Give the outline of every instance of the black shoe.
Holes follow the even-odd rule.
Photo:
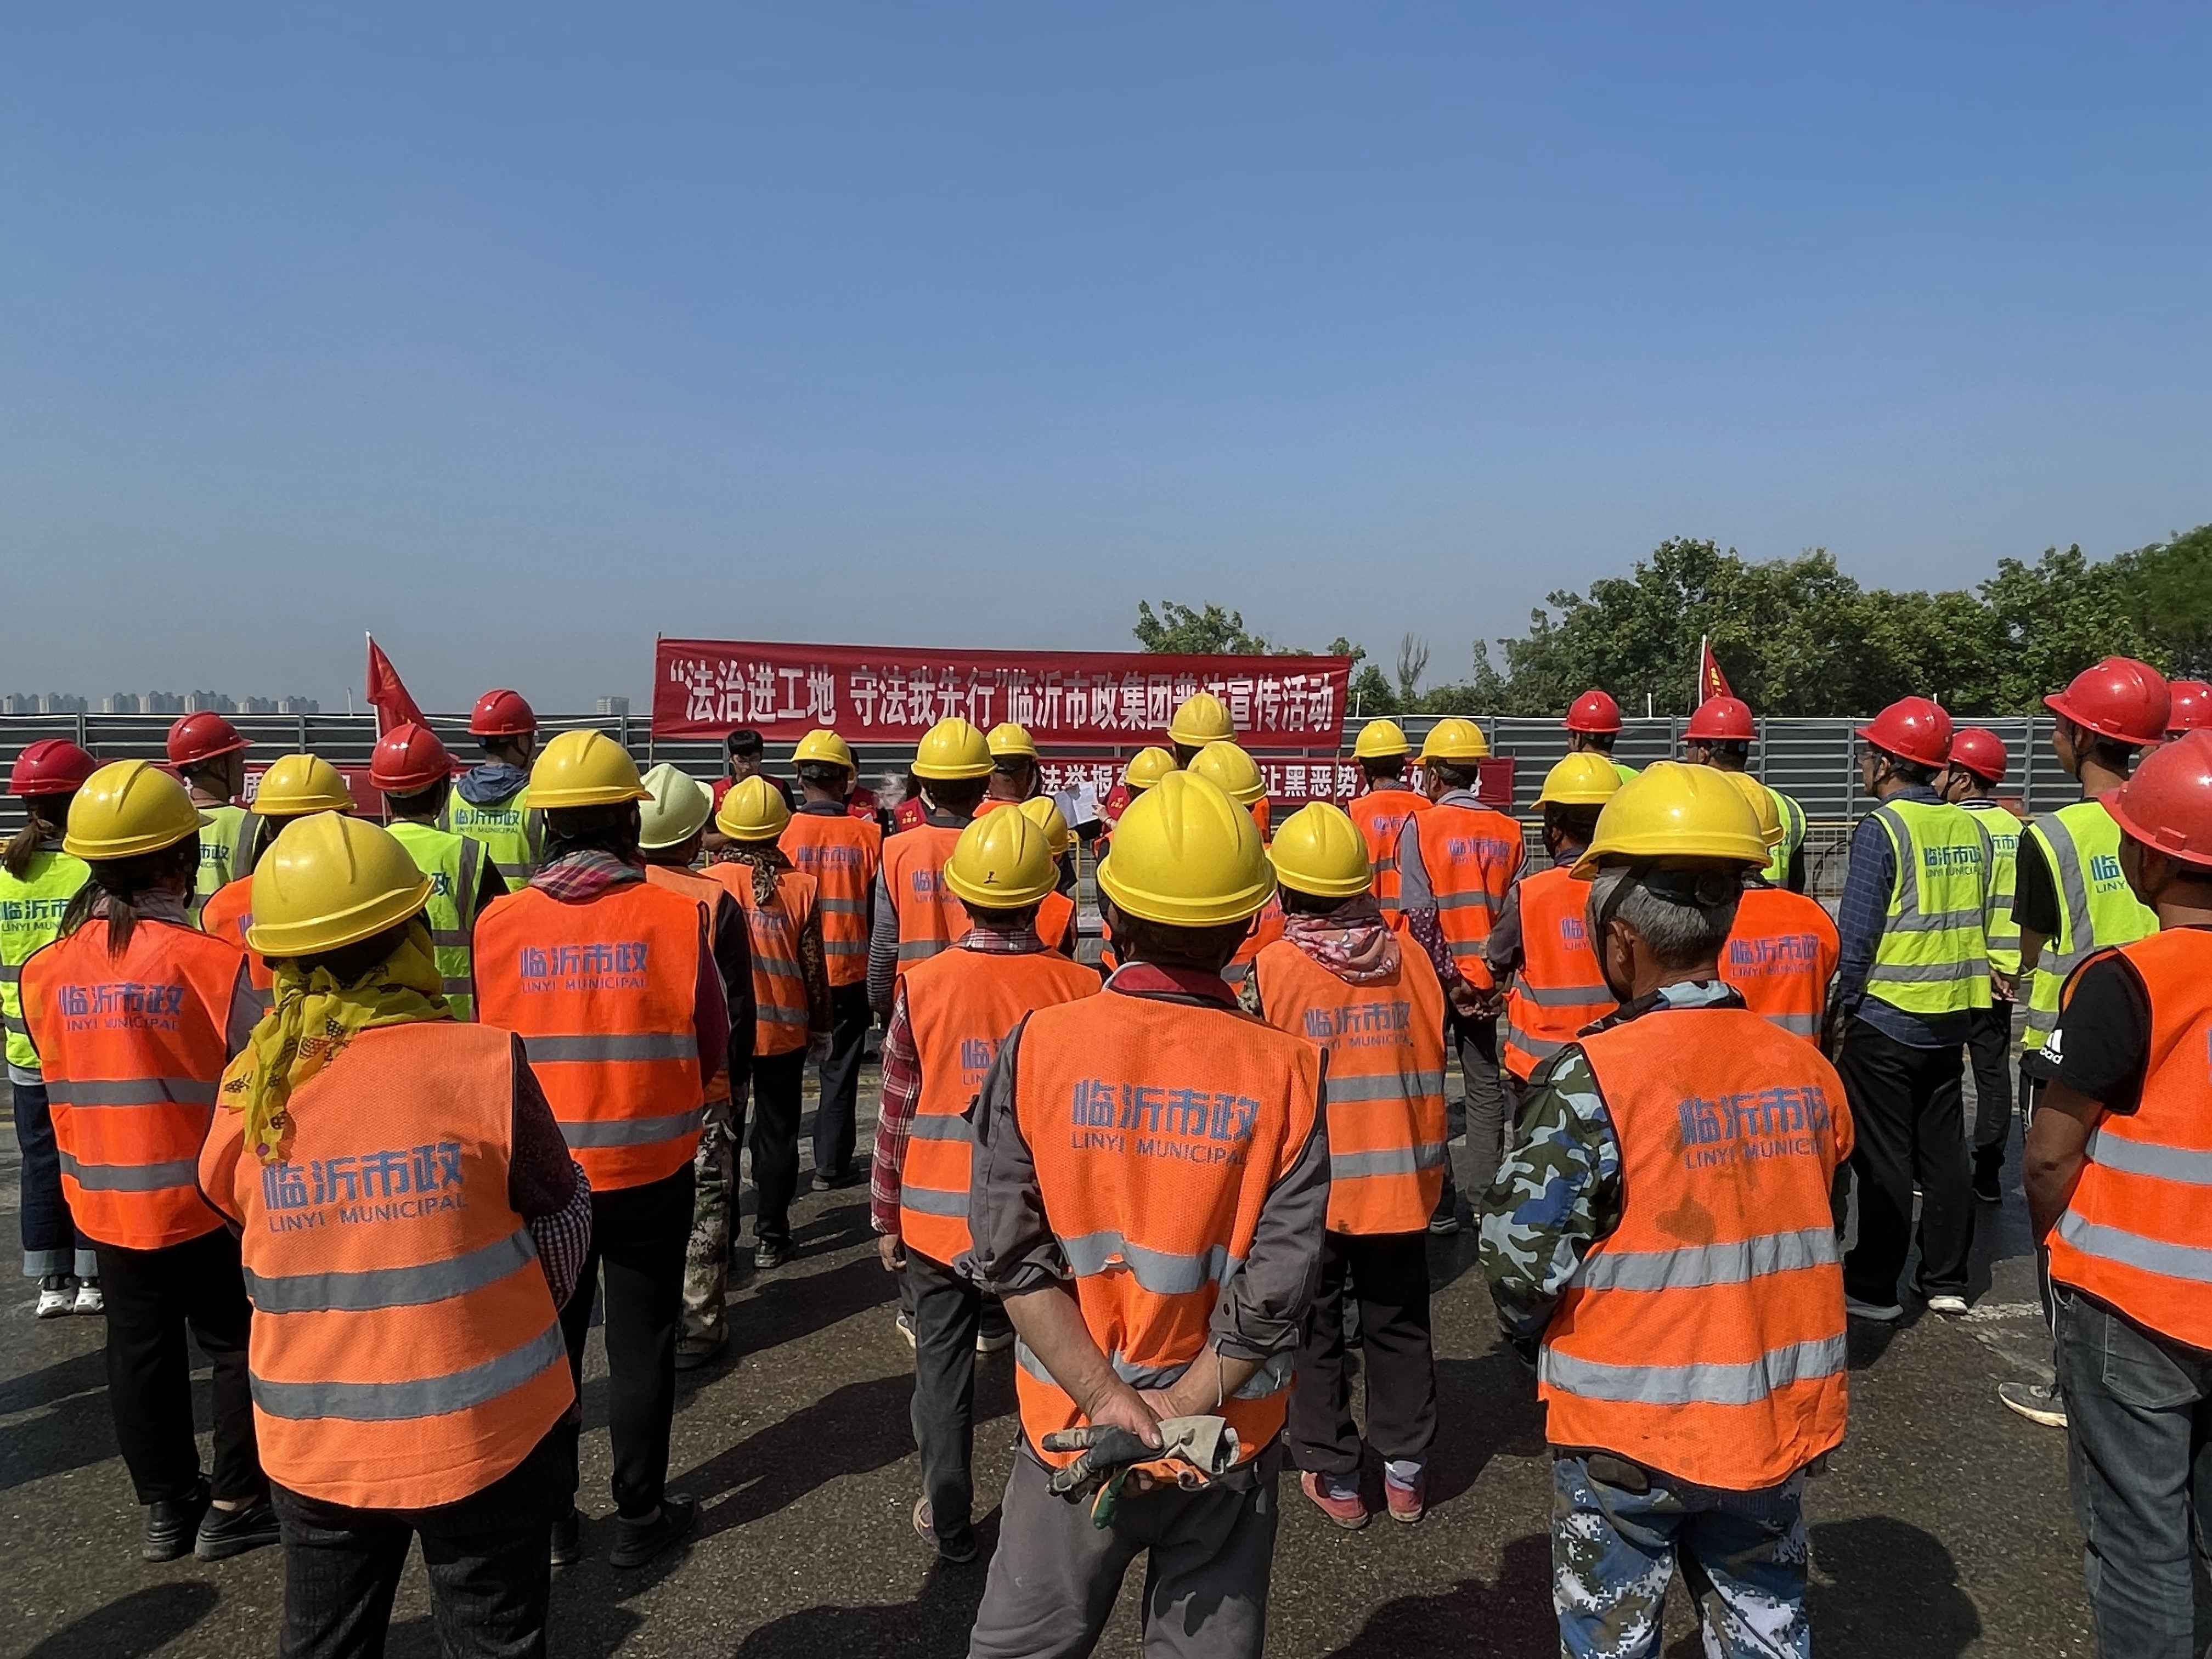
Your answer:
[[[1972,1183],[1973,1196],[1981,1202],[1995,1205],[2002,1202],[2002,1165],[1984,1165],[1978,1164],[1973,1170]]]
[[[550,1561],[552,1565],[563,1567],[574,1565],[580,1559],[580,1514],[573,1507],[565,1516],[556,1519],[552,1524],[550,1544]]]
[[[148,1507],[142,1543],[142,1559],[149,1562],[163,1562],[179,1559],[191,1550],[203,1513],[209,1509],[212,1498],[208,1483],[203,1479],[194,1494],[185,1498],[158,1501]]]
[[[264,1498],[237,1510],[228,1511],[210,1506],[199,1520],[193,1553],[200,1561],[220,1561],[282,1540],[277,1517],[270,1502]]]
[[[860,1165],[848,1165],[839,1170],[832,1172],[816,1171],[811,1179],[811,1189],[817,1193],[851,1188],[860,1184],[868,1178],[868,1171]]]
[[[757,1243],[753,1254],[753,1265],[757,1270],[772,1270],[781,1267],[792,1258],[788,1243],[765,1242]]]
[[[693,1530],[698,1512],[695,1500],[665,1497],[656,1516],[649,1522],[635,1522],[617,1517],[617,1539],[610,1557],[611,1565],[617,1569],[633,1569],[641,1565]]]
[[[726,1345],[726,1334],[715,1339],[679,1339],[676,1349],[675,1367],[679,1372],[705,1367],[720,1355]]]

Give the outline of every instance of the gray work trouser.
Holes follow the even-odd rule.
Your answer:
[[[970,1659],[1080,1659],[1095,1650],[1130,1565],[1140,1553],[1148,1553],[1143,1604],[1145,1659],[1257,1659],[1264,1649],[1267,1602],[1279,1514],[1278,1483],[1284,1455],[1278,1442],[1256,1459],[1256,1486],[1192,1492],[1161,1486],[1144,1492],[1125,1487],[1111,1528],[1094,1528],[1089,1499],[1072,1503],[1047,1492],[1048,1470],[1024,1448],[1018,1451],[1004,1499],[1000,1534],[971,1638]]]

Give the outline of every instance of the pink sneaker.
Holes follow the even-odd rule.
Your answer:
[[[1305,1472],[1300,1475],[1300,1486],[1304,1495],[1339,1528],[1352,1531],[1364,1527],[1370,1518],[1370,1512],[1358,1494],[1339,1498],[1329,1494],[1319,1473]]]
[[[1407,1524],[1418,1523],[1425,1515],[1425,1472],[1409,1485],[1401,1485],[1385,1476],[1384,1490],[1389,1515],[1394,1521]]]

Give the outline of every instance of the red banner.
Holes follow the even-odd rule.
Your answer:
[[[931,649],[664,639],[657,641],[652,732],[657,739],[719,739],[732,728],[754,727],[772,741],[793,740],[817,727],[830,728],[852,743],[915,744],[938,720],[959,716],[986,730],[1005,720],[1017,721],[1046,748],[1131,748],[1163,742],[1174,707],[1197,690],[1212,690],[1227,703],[1242,743],[1249,748],[1337,751],[1340,740],[1351,664],[1346,657],[1183,656],[1140,653]]]

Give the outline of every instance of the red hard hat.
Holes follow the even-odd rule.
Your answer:
[[[1981,727],[1960,727],[1954,732],[1948,752],[1948,764],[1965,769],[1992,785],[2001,783],[2008,771],[2008,753],[2003,742],[1996,733]]]
[[[2139,747],[2159,742],[2166,734],[2169,700],[2166,682],[2157,671],[2140,660],[2119,656],[2107,657],[2075,677],[2063,692],[2045,697],[2046,706],[2074,723],[2121,744]]]
[[[9,793],[19,798],[47,797],[75,793],[100,765],[88,752],[70,740],[51,738],[31,743],[19,754],[9,775]]]
[[[526,735],[537,730],[536,716],[530,704],[517,691],[502,688],[489,690],[478,699],[472,711],[469,728],[471,734],[479,737],[505,737]]]
[[[2169,735],[2176,736],[2196,729],[2212,728],[2212,685],[2200,680],[2178,679],[2168,682],[2169,706],[2166,724]]]
[[[2166,744],[2145,758],[2126,783],[2100,798],[2127,836],[2166,855],[2196,866],[2212,866],[2212,732],[2197,731]]]
[[[248,748],[250,743],[225,718],[209,710],[185,714],[172,726],[167,737],[167,752],[171,765],[180,768],[196,765]]]
[[[435,733],[427,726],[408,722],[395,728],[379,741],[372,753],[369,774],[372,787],[386,794],[408,795],[427,790],[453,775],[452,756]]]
[[[1857,735],[1873,746],[1906,761],[1930,767],[1942,767],[1949,759],[1953,727],[1948,714],[1930,699],[1907,696],[1885,708],[1869,725],[1857,728]]]
[[[1753,713],[1746,702],[1734,696],[1719,696],[1708,699],[1696,709],[1685,735],[1687,739],[1698,741],[1750,741],[1756,736]]]
[[[1570,707],[1565,722],[1565,729],[1571,732],[1589,733],[1619,733],[1622,728],[1622,720],[1617,702],[1602,689],[1592,689],[1579,696]]]

